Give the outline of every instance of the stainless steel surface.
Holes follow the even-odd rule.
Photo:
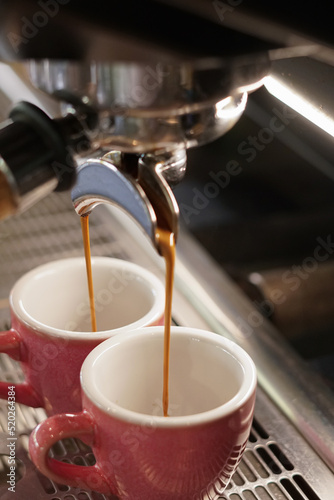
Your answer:
[[[99,151],[106,153],[117,148],[123,152],[147,154],[146,159],[140,161],[139,172],[151,203],[162,205],[161,212],[168,226],[177,234],[177,206],[165,178],[175,183],[183,176],[186,160],[185,149],[213,140],[228,131],[242,115],[247,101],[247,91],[259,86],[267,69],[261,68],[258,79],[253,75],[245,86],[241,85],[244,74],[230,97],[221,87],[220,70],[213,62],[206,62],[205,67],[197,69],[190,65],[163,65],[158,62],[154,69],[136,64],[104,64],[96,62],[88,65],[65,61],[29,61],[30,77],[36,86],[62,102],[65,117],[52,120],[38,108],[28,103],[17,104],[9,115],[17,120],[2,128],[2,133],[7,135],[0,148],[4,158],[3,165],[9,165],[15,183],[11,183],[15,188],[14,199],[19,208],[25,208],[57,186],[56,182],[36,188],[33,181],[40,180],[44,174],[52,175],[59,185],[68,187],[73,156],[79,165],[88,154],[96,156]],[[115,198],[114,202],[134,216],[149,235],[155,223],[149,204],[138,186],[115,169],[107,168],[106,161],[89,160],[80,169],[80,179],[75,189],[83,197],[95,198],[94,204]],[[30,87],[25,80],[24,66],[17,64],[6,73],[16,85],[18,80],[27,92]],[[105,190],[105,174],[118,180],[117,189],[111,192]],[[97,175],[86,175],[91,168],[104,175],[98,186]],[[40,164],[39,152],[45,164],[41,172],[31,174]],[[3,215],[9,213],[12,204],[6,202],[2,211]],[[36,134],[39,147],[45,146],[41,152],[35,146]],[[20,192],[21,184],[25,188],[24,199]],[[155,228],[150,236],[155,245]],[[256,73],[258,68],[251,67],[250,74]],[[148,152],[159,157],[156,162]],[[17,134],[17,127],[26,127]],[[20,147],[12,148],[12,143],[17,143]],[[126,188],[123,202],[122,188]],[[84,201],[79,210],[88,205]],[[172,211],[163,209],[168,206]]]
[[[272,9],[271,5],[264,2],[252,5],[244,4],[241,0],[231,1],[226,3],[217,1],[211,3],[204,0],[158,0],[162,3],[173,5],[187,12],[196,14],[215,23],[223,23],[225,27],[232,28],[238,32],[250,35],[278,44],[279,49],[270,51],[271,57],[289,57],[298,57],[298,51],[302,55],[312,55],[316,58],[333,62],[334,58],[333,50],[329,41],[331,30],[325,19],[327,8],[326,3],[321,5],[316,13],[311,4],[300,1],[294,3],[294,9],[290,9],[289,1],[281,0],[279,9]]]
[[[69,104],[63,108],[65,112],[71,108],[71,103],[84,102],[99,113],[98,129],[94,129],[94,140],[112,149],[135,152],[146,152],[160,148],[174,148],[178,143],[190,148],[211,141],[227,132],[237,121],[243,113],[247,100],[247,93],[261,86],[263,79],[268,73],[268,64],[237,70],[232,83],[225,74],[226,68],[220,68],[218,61],[209,61],[197,68],[189,64],[174,65],[157,62],[144,64],[132,63],[97,63],[85,64],[66,61],[34,60],[26,63],[29,81],[39,89]],[[244,73],[248,75],[244,81]]]
[[[334,109],[332,97],[332,92],[334,80],[334,70],[333,65],[329,65],[307,58],[293,58],[274,62],[271,68],[269,76],[264,80],[264,84],[269,92],[332,136],[334,136]]]
[[[307,435],[312,429],[303,427],[298,430],[260,387],[258,391],[254,425],[244,458],[225,493],[214,497],[229,500],[331,500],[333,496],[334,476],[323,461],[308,443]],[[0,328],[7,328],[9,320],[8,305],[8,292],[19,276],[37,265],[54,259],[83,254],[80,224],[67,194],[54,194],[17,218],[0,222]],[[234,323],[238,316],[232,320],[227,309],[230,292],[236,293],[209,260],[198,260],[198,252],[194,243],[180,237],[178,248],[179,255],[173,309],[174,321],[181,324],[211,329],[222,335],[231,336],[235,331]],[[15,497],[8,489],[7,481],[8,467],[7,429],[8,411],[6,402],[0,402],[0,496],[3,500],[34,498],[42,500],[104,500],[104,496],[55,484],[38,474],[29,459],[27,452],[28,437],[32,428],[45,417],[44,411],[16,405],[17,460],[16,469],[19,479],[16,485]],[[150,269],[163,279],[162,260],[135,224],[121,212],[105,207],[98,207],[91,215],[91,237],[93,254],[114,256],[135,261]],[[67,440],[55,447],[54,453],[58,458],[78,464],[92,464],[93,458],[89,449],[79,442]],[[280,382],[269,373],[276,367],[268,367],[267,374],[263,373],[262,349],[254,356],[259,372],[261,384],[270,394]],[[0,377],[14,382],[21,379],[21,373],[15,362],[3,354],[0,358]],[[287,370],[291,374],[291,353],[281,344],[278,354],[286,352],[284,359],[279,358],[281,371]],[[197,279],[198,271],[193,275],[195,262],[207,275],[206,283]],[[299,415],[306,419],[309,408],[303,405],[303,400],[299,399]],[[221,310],[217,304],[217,292],[211,288],[220,281],[219,291]],[[292,378],[289,382],[292,398],[296,380]],[[270,342],[274,350],[277,339],[270,334]],[[277,401],[286,411],[284,398]],[[269,380],[264,384],[265,374]],[[240,336],[237,340],[242,341],[244,336]]]
[[[139,159],[138,166],[138,180],[153,205],[157,218],[158,228],[167,230],[173,233],[176,241],[178,236],[178,232],[179,208],[171,188],[165,178],[164,171],[168,172],[168,164],[171,164],[173,169],[173,163],[178,164],[184,173],[186,162],[186,152],[183,150],[177,154],[175,162],[173,162],[173,156],[163,154],[159,156],[151,155],[144,155]]]
[[[263,315],[271,320],[284,336],[290,339],[298,339],[311,334],[317,330],[321,331],[327,329],[332,331],[334,324],[334,314],[332,297],[334,296],[334,265],[330,262],[317,262],[305,280],[300,282],[290,277],[290,270],[287,266],[262,270],[255,269],[248,272],[240,273],[236,278],[237,283],[254,304],[258,306]],[[279,303],[274,305],[271,298],[277,294],[277,290],[280,290]]]
[[[141,116],[149,118],[159,118],[183,115],[201,110],[214,105],[226,97],[254,90],[260,86],[270,67],[267,59],[263,57],[262,65],[239,69],[235,75],[239,77],[232,83],[228,81],[224,84],[224,63],[218,59],[204,61],[196,63],[165,63],[154,59],[152,63],[120,62],[99,62],[83,63],[70,61],[30,60],[22,64],[22,72],[36,88],[56,97],[62,98],[79,97],[84,98],[99,110],[111,110],[116,114],[125,113],[129,116]]]
[[[157,155],[144,155],[140,158],[132,155],[127,162],[127,157],[119,152],[112,152],[99,159],[91,159],[79,166],[77,173],[77,181],[71,193],[72,199],[76,212],[81,216],[88,216],[94,208],[100,204],[115,205],[123,210],[136,221],[152,242],[159,252],[159,236],[156,228],[167,229],[174,234],[175,239],[177,239],[179,209],[172,191],[165,177],[171,178],[175,181],[183,177],[186,163],[186,152],[182,149],[172,154],[168,153]]]
[[[196,247],[193,241],[184,236],[180,246],[179,286],[192,303],[195,304],[212,329],[218,333],[227,335],[241,345],[252,357],[256,363],[260,385],[279,407],[326,463],[334,472],[334,395],[318,376],[306,366],[306,365],[278,333],[274,326],[265,319],[253,305],[200,247]]]
[[[88,215],[97,205],[104,204],[115,204],[130,214],[142,228],[151,240],[155,242],[156,216],[154,210],[143,189],[132,176],[122,172],[111,162],[104,158],[95,160],[91,159],[81,165],[78,170],[78,175],[77,182],[71,193],[74,206],[77,213],[81,216]]]

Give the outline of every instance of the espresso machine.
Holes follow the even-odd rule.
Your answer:
[[[283,273],[249,272],[246,278],[220,266],[217,235],[201,227],[194,238],[191,221],[200,220],[204,213],[213,218],[222,216],[206,209],[229,193],[225,189],[262,151],[267,152],[277,134],[286,137],[309,105],[318,111],[317,127],[332,117],[331,91],[334,87],[334,42],[328,7],[298,1],[292,7],[285,1],[274,7],[263,1],[251,6],[241,0],[216,1],[154,0],[111,2],[95,1],[92,7],[76,0],[0,1],[0,95],[2,124],[0,130],[0,255],[3,262],[2,278],[6,285],[0,299],[5,323],[7,288],[25,270],[51,258],[77,254],[83,247],[75,225],[79,215],[92,214],[92,253],[130,258],[163,275],[156,235],[156,225],[169,229],[178,237],[173,323],[206,328],[233,339],[249,352],[258,368],[259,390],[253,429],[245,456],[228,489],[211,500],[326,500],[332,498],[334,479],[334,419],[332,390],[300,357],[262,308],[281,310],[277,281]],[[27,456],[27,432],[45,416],[34,409],[21,409],[21,441],[18,458],[17,496],[21,500],[29,489],[32,498],[102,500],[103,496],[51,483],[34,470]],[[90,452],[74,443],[64,443],[54,453],[73,463],[91,464]],[[316,264],[332,253],[331,238],[319,236]],[[307,281],[294,273],[286,266],[284,298],[297,281]],[[6,476],[5,428],[0,441],[1,474]],[[258,119],[255,135],[243,130],[244,116]],[[269,101],[267,116],[257,103],[257,95],[267,101],[269,93],[282,101]],[[230,140],[239,155],[218,158]],[[4,359],[0,369],[14,379],[15,365]],[[321,142],[313,128],[305,142]],[[5,483],[0,483],[0,497],[10,498]],[[326,142],[321,165],[330,157],[330,147]],[[196,175],[189,192],[185,189],[196,167]],[[210,232],[210,249],[203,248]],[[292,294],[292,309],[296,303],[296,294]],[[245,253],[253,251],[247,241]],[[213,169],[214,158],[221,166]]]

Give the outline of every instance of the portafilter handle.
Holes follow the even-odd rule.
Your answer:
[[[150,239],[156,249],[160,252],[157,235],[157,228],[169,230],[177,240],[179,211],[177,203],[169,183],[176,184],[184,175],[186,163],[186,153],[184,149],[179,149],[172,153],[168,152],[158,155],[151,154],[137,155],[113,151],[98,159],[89,159],[78,168],[76,184],[72,190],[72,202],[77,213],[81,216],[89,215],[96,206],[103,203],[116,206],[125,212],[136,221]]]

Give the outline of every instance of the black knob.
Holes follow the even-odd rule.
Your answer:
[[[77,136],[84,137],[84,132],[79,133],[80,124],[75,116],[63,119],[53,120],[39,108],[31,103],[21,102],[16,105],[10,113],[9,120],[0,127],[0,184],[2,196],[2,202],[0,199],[0,218],[10,213],[17,212],[29,207],[33,203],[54,190],[61,191],[71,189],[74,184],[76,176],[76,170],[71,148],[73,141],[69,132],[74,130]],[[11,207],[6,206],[1,208],[1,204],[8,204],[9,198]],[[88,144],[87,140],[83,143]]]

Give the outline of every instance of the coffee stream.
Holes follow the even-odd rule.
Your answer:
[[[166,282],[165,289],[165,315],[164,319],[165,323],[164,336],[164,350],[163,373],[163,410],[164,416],[168,416],[169,396],[169,372],[170,350],[170,339],[172,315],[172,301],[174,277],[175,257],[175,241],[174,234],[167,230],[161,229],[158,228],[156,233],[160,251],[165,260],[166,269],[165,278]]]
[[[168,417],[169,395],[169,371],[170,349],[170,338],[172,315],[172,301],[174,277],[175,257],[175,242],[174,233],[164,229],[158,228],[156,234],[160,252],[165,260],[166,272],[165,300],[164,333],[164,347],[163,370],[163,394],[162,398],[163,406],[163,412],[164,416]],[[95,308],[92,273],[89,228],[89,216],[80,216],[83,237],[86,265],[87,276],[89,295],[92,329],[93,333],[97,331]]]
[[[92,273],[91,258],[90,242],[89,231],[89,215],[80,216],[84,248],[85,256],[87,277],[89,297],[90,307],[90,311],[92,331],[97,333],[97,328],[95,307],[94,294]]]

